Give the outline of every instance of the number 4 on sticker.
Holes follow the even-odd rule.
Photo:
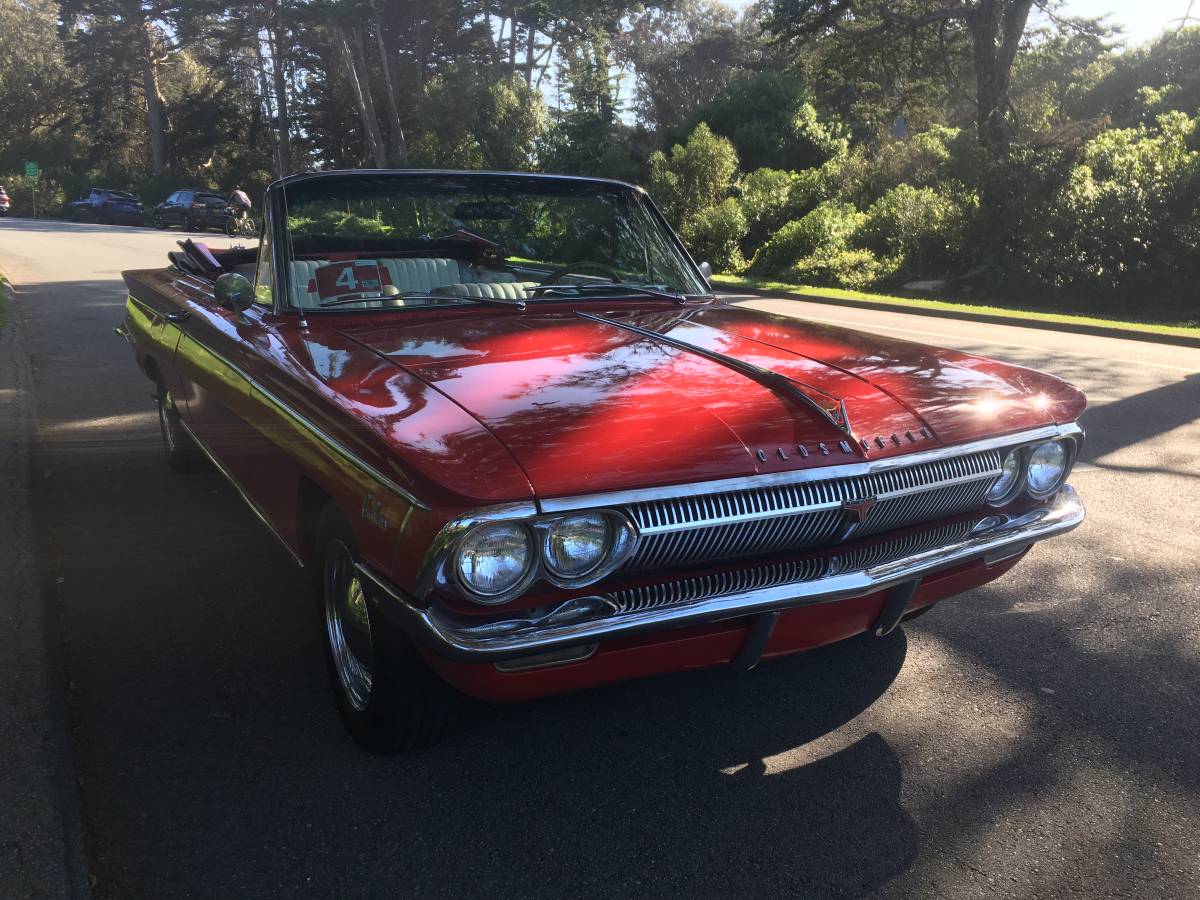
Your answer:
[[[341,273],[334,282],[336,286],[344,288],[349,291],[353,291],[357,289],[358,284],[354,274],[354,266],[347,266],[343,268]]]

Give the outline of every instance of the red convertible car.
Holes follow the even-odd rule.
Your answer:
[[[155,385],[166,460],[179,470],[206,456],[317,583],[317,608],[340,712],[353,736],[369,750],[389,752],[428,744],[445,731],[460,698],[520,699],[663,672],[720,664],[746,670],[760,661],[870,632],[882,635],[937,602],[1003,575],[1038,541],[1079,525],[1085,510],[1066,480],[1082,444],[1082,393],[1055,377],[977,357],[724,304],[642,189],[606,180],[503,173],[356,170],[289,177],[266,190],[261,246],[218,251],[185,240],[167,268],[125,272],[129,298],[120,332]]]

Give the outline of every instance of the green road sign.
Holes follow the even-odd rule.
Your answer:
[[[38,163],[35,161],[25,161],[25,173],[26,177],[37,178],[40,172]]]

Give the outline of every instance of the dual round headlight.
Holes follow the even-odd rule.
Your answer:
[[[1030,493],[1035,496],[1042,497],[1052,493],[1061,483],[1065,474],[1067,463],[1066,449],[1060,441],[1042,443],[1031,450],[1028,461],[1026,479]]]
[[[1023,490],[1040,499],[1050,495],[1060,487],[1065,477],[1070,460],[1068,449],[1064,441],[1048,441],[1043,443],[1010,451],[1004,459],[1001,472],[988,490],[987,501],[994,505],[1002,505],[1010,501]]]
[[[616,527],[604,513],[587,512],[566,516],[531,526],[520,522],[497,522],[478,525],[462,538],[454,558],[457,577],[470,594],[482,602],[503,602],[512,591],[527,582],[539,562],[543,565],[551,580],[568,584],[593,575],[609,561],[619,542]]]
[[[606,516],[598,513],[586,513],[555,520],[546,528],[543,541],[543,557],[547,566],[554,574],[567,579],[584,577],[600,565],[608,551],[611,542],[609,521]]]
[[[455,562],[459,579],[467,589],[483,598],[497,597],[503,595],[523,580],[530,571],[534,560],[531,537],[527,528],[520,523],[498,522],[480,525],[466,535],[458,549]]]

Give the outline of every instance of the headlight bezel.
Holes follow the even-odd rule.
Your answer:
[[[985,497],[985,503],[992,507],[1004,507],[1023,497],[1037,501],[1042,501],[1054,496],[1067,482],[1078,456],[1082,442],[1082,432],[1019,444],[1008,448],[1004,460],[1016,456],[1019,461],[1020,473],[1013,486],[1003,495],[995,500]],[[1038,448],[1046,444],[1054,444],[1060,446],[1064,455],[1062,470],[1049,488],[1039,490],[1031,484],[1029,478],[1031,457]]]
[[[1014,447],[1007,452],[1001,462],[1002,474],[1004,465],[1010,460],[1015,460],[1017,467],[1016,475],[1012,483],[1005,492],[995,499],[990,497],[992,488],[990,486],[984,500],[989,506],[996,507],[1006,506],[1024,491],[1026,487],[1027,457],[1024,447]],[[993,485],[999,481],[999,475]]]
[[[570,580],[585,578],[602,565],[612,544],[611,530],[612,526],[607,516],[591,510],[585,510],[559,517],[546,523],[542,529],[540,550],[543,563],[548,573],[557,578]],[[559,565],[555,550],[555,541],[561,538],[560,530],[569,523],[585,520],[597,521],[601,529],[599,548],[599,552],[586,567],[575,571],[568,571]]]
[[[455,581],[467,597],[483,605],[499,605],[508,601],[528,588],[536,573],[539,555],[536,539],[526,524],[519,520],[497,520],[477,523],[463,533],[458,540],[450,559],[450,567]],[[496,528],[514,528],[524,533],[527,556],[521,575],[509,585],[500,591],[484,592],[471,585],[463,575],[461,565],[462,555],[472,538],[487,530]]]
[[[1033,499],[1041,500],[1053,496],[1065,483],[1073,465],[1076,445],[1074,441],[1059,439],[1053,439],[1030,445],[1025,448],[1024,475],[1025,492]],[[1032,458],[1038,450],[1047,445],[1057,445],[1062,451],[1063,457],[1061,469],[1049,487],[1042,489],[1036,489],[1030,481],[1030,473]]]
[[[492,516],[461,522],[450,539],[439,548],[431,548],[430,555],[440,561],[432,569],[432,586],[438,585],[473,603],[485,606],[503,605],[524,593],[539,579],[559,588],[577,588],[593,584],[610,574],[630,557],[636,547],[638,535],[633,523],[620,511],[612,509],[593,509],[539,516]],[[505,590],[489,594],[480,592],[462,577],[460,565],[461,555],[473,536],[481,530],[498,526],[515,526],[525,530],[531,559],[521,577]],[[605,551],[596,563],[585,571],[574,575],[556,571],[551,562],[547,544],[555,523],[585,515],[603,516],[607,526],[607,539]]]

